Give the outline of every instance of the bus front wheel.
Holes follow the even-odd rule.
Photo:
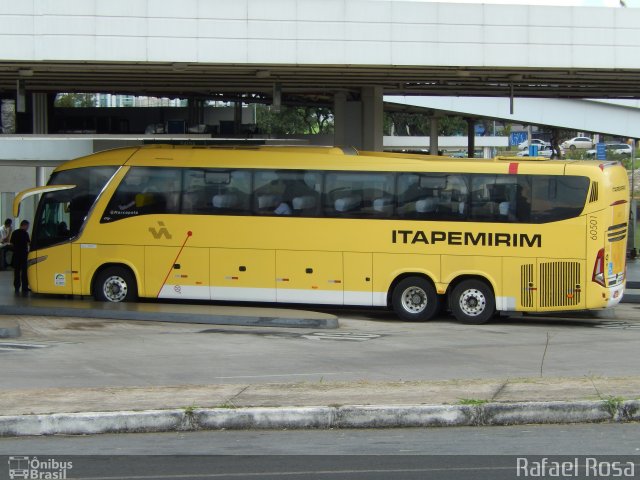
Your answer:
[[[462,281],[453,290],[451,295],[450,304],[451,311],[459,322],[467,324],[483,324],[490,320],[495,314],[495,299],[491,287],[486,283],[480,280],[471,279]]]
[[[137,297],[137,288],[133,274],[127,269],[123,267],[109,267],[98,274],[94,288],[94,298],[98,301],[105,301],[117,303],[120,302],[134,301]]]
[[[411,321],[427,321],[432,319],[439,311],[439,298],[433,285],[427,279],[420,277],[407,277],[399,282],[394,289],[392,295],[392,306],[394,311],[402,320]]]

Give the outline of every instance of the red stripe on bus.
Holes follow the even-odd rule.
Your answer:
[[[510,163],[509,166],[509,174],[517,174],[518,172],[518,163]]]

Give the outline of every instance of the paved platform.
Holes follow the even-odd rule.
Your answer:
[[[45,315],[50,316],[126,320],[213,324],[218,325],[292,327],[307,328],[338,328],[338,319],[333,315],[312,311],[289,308],[281,308],[242,306],[231,306],[203,303],[171,303],[155,301],[144,301],[125,303],[96,302],[89,298],[68,298],[51,295],[30,294],[25,297],[15,295],[12,286],[12,271],[2,271],[0,275],[0,315]]]

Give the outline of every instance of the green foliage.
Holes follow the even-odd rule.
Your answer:
[[[54,103],[54,107],[71,108],[94,107],[96,106],[96,99],[94,94],[86,93],[61,93],[56,96]]]
[[[384,129],[385,135],[408,136],[430,136],[430,116],[423,113],[393,112],[385,112],[384,119]],[[438,134],[442,136],[458,136],[467,134],[468,125],[464,118],[459,116],[447,116],[445,117],[438,117]]]
[[[476,399],[462,398],[460,398],[458,404],[463,405],[468,405],[477,406],[482,405],[488,403],[488,400]]]
[[[262,132],[271,135],[312,134],[317,134],[332,133],[334,128],[333,117],[331,109],[323,107],[290,107],[282,106],[278,113],[271,107],[267,105],[258,105],[256,108],[256,119],[258,127]]]
[[[384,129],[385,135],[408,136],[429,136],[430,128],[429,116],[419,113],[395,112],[385,112],[384,117]]]
[[[464,118],[459,116],[448,116],[439,118],[439,135],[446,136],[466,136],[468,129],[468,125]]]

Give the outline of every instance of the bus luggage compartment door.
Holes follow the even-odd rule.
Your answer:
[[[324,304],[343,304],[343,271],[342,252],[310,251],[291,251],[285,250],[276,252],[276,285],[278,302]]]
[[[210,300],[209,288],[209,249],[188,247],[180,251],[180,247],[154,247],[146,246],[145,251],[145,276],[146,296],[162,298]]]
[[[372,258],[372,253],[344,252],[344,304],[348,305],[369,306],[373,306],[373,297]]]
[[[503,260],[503,278],[505,280],[501,294],[496,296],[496,306],[498,310],[509,311],[536,311],[538,302],[538,286],[537,263],[535,258],[525,258],[505,257]]]
[[[247,301],[276,302],[275,269],[275,250],[211,248],[210,258],[211,296],[212,300]]]

